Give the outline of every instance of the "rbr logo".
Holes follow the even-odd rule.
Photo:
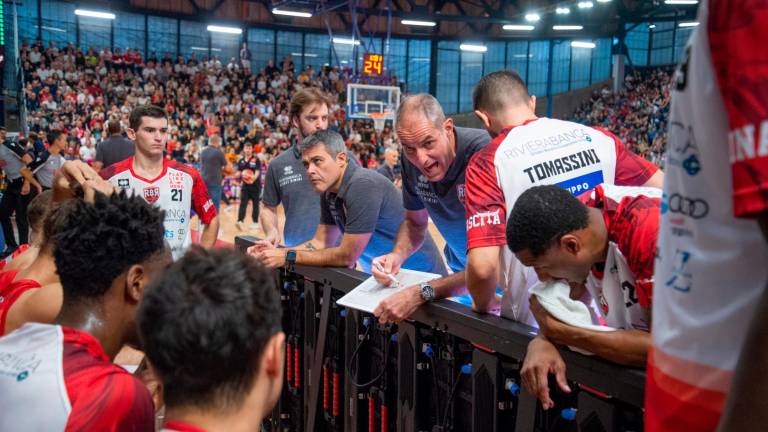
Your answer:
[[[153,204],[153,203],[157,202],[160,196],[160,188],[157,186],[153,186],[149,187],[145,187],[143,191],[143,196],[145,200],[149,203]]]

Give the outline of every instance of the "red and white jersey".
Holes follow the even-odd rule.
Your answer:
[[[29,323],[0,339],[0,405],[3,409],[3,414],[0,418],[0,430],[37,431],[154,431],[154,408],[150,394],[142,382],[119,366],[109,361],[98,341],[91,334],[56,325]]]
[[[192,167],[173,160],[164,160],[162,173],[156,179],[146,179],[136,174],[133,169],[133,156],[123,161],[110,166],[100,172],[101,176],[119,188],[143,197],[147,202],[157,205],[165,211],[165,238],[171,247],[174,260],[179,259],[191,244],[189,225],[192,209],[199,216],[201,223],[206,225],[210,223],[217,213],[204,182],[196,169]]]
[[[717,426],[749,325],[756,313],[756,307],[768,280],[768,247],[754,218],[768,211],[768,49],[768,3],[725,0],[713,0],[699,3],[699,26],[692,35],[677,71],[672,95],[667,160],[681,162],[667,164],[655,276],[656,281],[653,305],[653,349],[649,357],[646,391],[645,427],[647,431],[713,431]]]
[[[5,334],[6,323],[8,314],[11,308],[22,295],[29,290],[41,288],[41,286],[36,280],[24,279],[14,280],[18,270],[11,270],[0,274],[0,337]]]
[[[607,228],[609,241],[607,255],[602,271],[593,269],[587,280],[586,287],[597,303],[607,325],[614,328],[650,331],[650,324],[645,309],[649,309],[653,291],[653,273],[659,222],[661,190],[656,188],[626,187],[603,184],[579,197],[587,206],[601,210]]]
[[[633,186],[643,185],[658,169],[651,163],[627,151],[622,143],[608,131],[575,123],[547,118],[539,118],[507,130],[494,139],[490,144],[473,156],[467,168],[465,185],[468,250],[479,247],[503,246],[500,283],[504,291],[501,313],[505,317],[536,326],[535,320],[529,309],[529,288],[538,282],[535,270],[522,266],[506,246],[506,231],[507,209],[511,209],[519,196],[530,187],[541,185],[559,185],[576,195],[586,192],[603,183]]]

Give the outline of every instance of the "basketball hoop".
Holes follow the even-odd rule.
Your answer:
[[[381,112],[377,113],[373,112],[369,114],[370,118],[374,121],[374,127],[377,132],[381,133],[385,125],[386,121],[389,117],[386,112]]]

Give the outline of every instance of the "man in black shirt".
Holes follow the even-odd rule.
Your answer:
[[[243,156],[237,161],[237,167],[242,181],[241,194],[241,199],[238,211],[237,227],[242,230],[249,200],[253,203],[252,216],[253,228],[257,227],[259,212],[259,206],[261,191],[261,180],[260,175],[262,167],[260,159],[253,153],[253,143],[249,141],[245,141],[243,149]]]
[[[118,120],[109,120],[108,127],[109,137],[101,142],[97,147],[95,160],[92,166],[97,172],[104,168],[133,156],[135,151],[135,147],[133,141],[121,135],[122,129]]]

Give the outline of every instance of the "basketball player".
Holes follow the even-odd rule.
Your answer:
[[[126,197],[124,193],[107,196],[96,191],[93,204],[77,199],[66,203],[54,229],[55,259],[63,291],[63,305],[55,324],[29,323],[0,339],[0,350],[6,360],[0,367],[0,406],[13,407],[13,415],[0,415],[0,430],[154,430],[154,410],[150,393],[141,381],[111,361],[124,344],[137,344],[136,310],[147,283],[172,260],[163,240],[163,217],[160,209],[148,204],[140,197]]]
[[[237,168],[240,173],[242,183],[241,192],[241,198],[238,211],[237,227],[242,230],[249,200],[252,203],[252,223],[255,224],[259,221],[259,211],[261,191],[261,176],[262,166],[261,161],[257,155],[253,154],[253,143],[247,140],[243,146],[243,154],[237,163]]]
[[[135,155],[101,170],[99,174],[119,189],[141,196],[148,202],[156,205],[165,211],[165,238],[171,246],[174,259],[178,259],[191,244],[190,222],[191,210],[195,211],[204,227],[199,243],[205,247],[213,247],[218,235],[219,221],[215,207],[199,174],[194,168],[162,157],[168,137],[168,120],[166,112],[159,107],[148,105],[134,108],[129,117],[130,126],[127,130],[128,138],[135,142]]]
[[[257,431],[279,397],[282,388],[285,342],[285,336],[281,329],[281,306],[273,275],[253,259],[233,250],[222,249],[209,251],[195,247],[153,282],[142,299],[137,318],[143,346],[150,364],[161,380],[165,407],[165,431]]]

